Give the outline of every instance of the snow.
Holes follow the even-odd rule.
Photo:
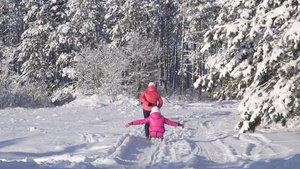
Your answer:
[[[244,9],[246,10],[242,11],[241,16],[241,18],[246,19],[250,19],[253,11],[250,9]]]
[[[226,36],[229,37],[233,35],[231,34],[237,34],[239,30],[238,25],[234,24],[229,24],[227,25],[226,26],[227,32]]]
[[[300,32],[299,28],[300,26],[300,22],[298,21],[293,21],[293,23],[290,29],[289,28],[283,38],[284,39],[286,43],[290,41],[294,42],[295,45],[294,46],[295,49],[298,49],[298,45],[296,44],[299,44],[300,38]]]
[[[163,115],[171,120],[183,123],[185,128],[166,126],[165,138],[163,142],[151,142],[144,138],[143,125],[132,126],[125,128],[126,123],[143,118],[141,105],[137,99],[123,95],[113,97],[97,95],[83,96],[64,106],[59,107],[30,109],[22,108],[8,108],[0,110],[1,119],[0,126],[0,168],[9,169],[78,169],[129,168],[170,168],[175,169],[184,168],[189,169],[228,168],[235,169],[239,168],[260,169],[295,169],[300,167],[300,128],[299,120],[289,123],[291,127],[282,127],[258,128],[255,133],[239,133],[233,128],[240,119],[237,101],[212,102],[208,101],[202,102],[175,101],[164,98],[164,105],[161,110]]]

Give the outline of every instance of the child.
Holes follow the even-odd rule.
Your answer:
[[[163,139],[163,135],[165,131],[164,124],[167,124],[173,126],[180,126],[183,128],[185,127],[181,124],[180,123],[169,120],[163,116],[162,116],[158,107],[156,106],[155,105],[152,109],[149,117],[141,120],[137,120],[129,123],[125,125],[125,127],[129,127],[131,125],[139,125],[147,123],[150,123],[149,131],[150,133],[150,139],[154,137],[155,138],[159,138]]]

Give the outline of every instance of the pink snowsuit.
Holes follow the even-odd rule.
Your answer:
[[[137,120],[132,122],[133,125],[139,125],[141,124],[150,123],[149,132],[150,130],[150,135],[153,137],[163,137],[163,135],[165,131],[164,124],[167,124],[173,126],[178,126],[178,123],[173,121],[169,120],[163,116],[158,112],[151,112],[150,116],[147,118],[141,120]]]
[[[156,90],[156,87],[154,85],[150,85],[152,86],[149,86],[147,90],[143,92],[140,98],[140,99],[143,103],[143,109],[147,111],[151,111],[152,107],[157,106],[159,108],[161,108],[163,104],[163,101],[160,95]],[[152,106],[148,106],[149,102],[153,103],[152,104]]]

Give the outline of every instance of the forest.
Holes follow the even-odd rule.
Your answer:
[[[206,99],[221,100],[240,100],[239,109],[241,116],[241,120],[235,128],[243,132],[254,131],[256,126],[274,123],[280,123],[284,126],[292,118],[300,118],[300,13],[300,0],[187,0],[0,0],[0,79],[0,108],[13,107],[40,107],[57,106],[71,101],[79,95],[91,95],[95,94],[114,95],[124,93],[137,97],[144,91],[150,81],[155,82],[162,96],[183,99],[202,100]]]

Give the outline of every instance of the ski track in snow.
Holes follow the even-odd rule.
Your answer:
[[[144,126],[131,126],[127,129],[123,126],[128,122],[142,118],[142,111],[140,106],[129,105],[123,107],[124,101],[119,99],[99,100],[93,97],[100,106],[95,106],[95,102],[87,105],[88,99],[83,104],[73,103],[63,107],[40,109],[24,109],[20,108],[0,110],[0,114],[5,120],[0,123],[1,138],[0,143],[0,169],[64,169],[68,168],[75,169],[110,169],[114,168],[153,169],[188,169],[229,168],[233,169],[244,168],[254,169],[261,168],[283,168],[296,169],[300,163],[299,148],[292,148],[300,145],[286,146],[294,143],[298,139],[288,133],[283,133],[290,137],[290,143],[286,139],[272,140],[272,134],[260,132],[240,134],[233,129],[239,118],[237,110],[237,102],[231,101],[218,103],[214,102],[187,103],[173,104],[166,102],[161,113],[170,120],[177,121],[184,124],[185,128],[166,126],[165,138],[162,142],[158,141],[152,142],[144,138]]]

